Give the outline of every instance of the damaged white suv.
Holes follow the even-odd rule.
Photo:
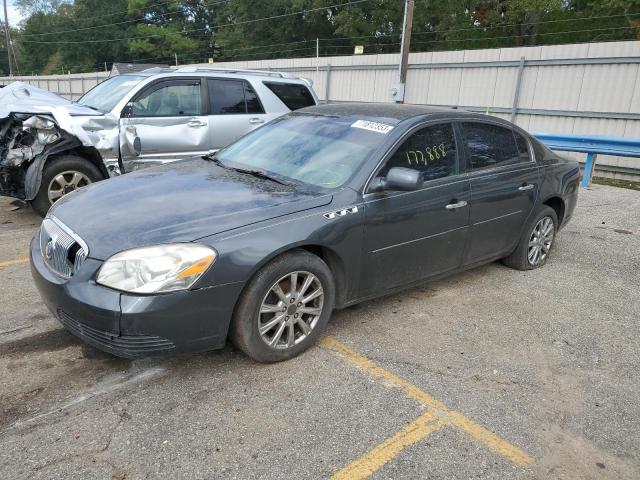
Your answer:
[[[208,67],[186,67],[175,69],[151,69],[138,73],[111,77],[88,92],[75,103],[52,93],[17,81],[0,90],[0,194],[28,201],[37,212],[44,216],[51,204],[68,192],[93,182],[151,165],[168,162],[189,156],[210,154],[234,141],[251,130],[290,111],[317,104],[318,100],[308,80],[290,76],[285,73],[254,70],[231,70]]]

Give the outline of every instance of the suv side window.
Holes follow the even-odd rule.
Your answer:
[[[191,116],[200,115],[202,106],[199,80],[195,82],[184,82],[172,84],[164,84],[155,89],[150,90],[144,93],[132,103],[132,116],[139,117]]]
[[[516,137],[511,129],[491,124],[487,124],[478,122],[462,122],[461,126],[463,142],[465,146],[468,158],[468,170],[474,171],[475,170],[498,167],[521,162],[520,152],[516,142]]]
[[[243,80],[229,79],[208,79],[207,81],[210,105],[210,112],[215,115],[228,114],[265,113],[256,93],[249,83]]]
[[[392,167],[401,167],[414,169],[423,173],[424,182],[453,175],[458,173],[458,158],[454,133],[452,124],[445,123],[421,128],[409,136],[388,160],[377,176],[385,176]]]
[[[273,82],[263,82],[291,111],[314,105],[316,104],[314,99],[308,88],[304,85],[300,84],[296,84]]]

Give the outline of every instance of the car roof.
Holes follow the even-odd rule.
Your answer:
[[[285,72],[251,69],[239,69],[219,67],[213,67],[209,65],[192,65],[194,66],[177,67],[155,67],[137,72],[127,73],[123,75],[133,75],[145,77],[152,77],[156,76],[160,78],[178,76],[214,76],[218,77],[223,76],[228,76],[234,78],[253,78],[257,77],[266,80],[285,80],[288,82],[303,83],[308,85],[309,81],[303,78],[292,75]]]
[[[313,113],[341,117],[359,116],[373,118],[384,118],[394,120],[398,123],[409,118],[431,114],[458,113],[461,111],[449,108],[443,108],[419,105],[388,103],[332,103],[308,107],[298,110],[301,113]]]
[[[486,115],[455,108],[448,108],[408,104],[386,103],[365,103],[355,102],[353,103],[334,103],[312,106],[297,110],[295,114],[313,114],[340,117],[356,117],[368,120],[381,121],[393,125],[397,125],[406,120],[422,118],[428,116],[433,116],[443,120],[463,117],[478,120],[488,120]],[[496,117],[489,117],[491,121],[511,126],[510,123]]]

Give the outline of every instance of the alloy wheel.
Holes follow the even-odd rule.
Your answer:
[[[88,185],[92,182],[86,174],[76,171],[64,171],[55,176],[49,183],[47,191],[49,201],[52,204],[64,195],[81,187]]]
[[[538,221],[535,226],[530,237],[528,248],[528,260],[531,266],[536,266],[541,265],[545,260],[551,247],[554,238],[555,230],[554,223],[551,217],[545,216]]]
[[[324,298],[324,291],[320,280],[310,272],[304,271],[294,271],[282,277],[273,284],[263,299],[258,315],[258,331],[263,341],[270,347],[276,349],[286,349],[294,347],[308,337],[317,324],[323,312]]]

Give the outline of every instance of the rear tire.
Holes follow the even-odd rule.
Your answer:
[[[286,360],[298,355],[307,349],[318,340],[328,321],[334,305],[335,293],[335,285],[330,269],[319,257],[303,250],[297,250],[278,257],[260,269],[249,283],[241,296],[233,316],[230,328],[230,338],[235,346],[257,362],[276,362]]]
[[[53,203],[67,193],[81,187],[103,179],[103,176],[99,169],[90,161],[75,155],[65,155],[53,158],[46,162],[43,170],[41,182],[39,190],[35,198],[30,202],[32,207],[40,216],[44,217]],[[59,178],[59,181],[54,179]]]
[[[517,246],[513,252],[502,260],[505,265],[518,270],[529,270],[542,267],[546,262],[553,246],[558,229],[558,220],[557,215],[554,209],[548,206],[544,205],[526,226]]]

